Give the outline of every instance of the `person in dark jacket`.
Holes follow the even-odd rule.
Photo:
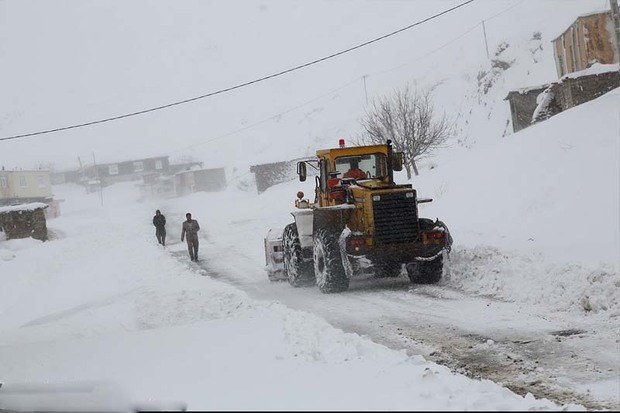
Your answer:
[[[165,228],[166,222],[165,215],[161,214],[160,210],[156,210],[155,216],[153,218],[153,224],[156,228],[156,236],[159,243],[163,246],[165,246],[166,231]]]
[[[198,261],[198,246],[199,248],[198,233],[200,227],[197,221],[193,219],[191,213],[186,213],[186,221],[183,222],[182,227],[181,241],[183,242],[184,238],[186,238],[188,247],[189,254],[192,261]]]

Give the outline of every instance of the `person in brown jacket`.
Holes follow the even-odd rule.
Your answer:
[[[186,221],[183,222],[182,227],[181,241],[183,242],[186,237],[187,242],[189,254],[192,261],[198,261],[198,249],[199,245],[198,234],[200,227],[197,221],[193,219],[191,213],[186,213]]]

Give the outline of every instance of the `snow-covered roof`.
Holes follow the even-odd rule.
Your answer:
[[[48,207],[48,205],[44,203],[38,202],[23,204],[17,205],[0,207],[0,214],[3,213],[18,211],[32,211],[38,209],[43,209]]]
[[[12,169],[8,169],[0,170],[0,173],[16,173],[33,172],[46,173],[50,173],[50,169],[27,169],[16,168]]]
[[[620,71],[620,64],[617,63],[613,64],[605,64],[595,63],[589,68],[579,71],[569,73],[563,76],[560,81],[568,79],[573,79],[585,76],[616,72]],[[522,94],[537,90],[542,89],[549,87],[552,83],[547,84],[522,88],[510,91],[504,100],[508,100],[512,94]]]
[[[81,169],[89,169],[95,167],[107,167],[111,165],[125,164],[132,162],[143,162],[147,161],[160,159],[169,158],[169,155],[163,155],[159,156],[137,157],[132,159],[122,158],[115,158],[113,157],[102,160],[97,160],[97,162],[93,164],[93,163],[84,164],[82,168],[77,167],[69,170],[64,170],[64,172],[78,171]]]
[[[184,174],[190,172],[211,171],[224,169],[223,167],[215,168],[202,168],[197,165],[195,165],[187,169],[185,169],[177,172],[173,175],[179,175]]]
[[[544,89],[548,88],[551,84],[552,83],[548,83],[546,84],[542,84],[542,85],[519,88],[508,92],[507,96],[503,100],[508,100],[512,93],[513,94],[524,94],[528,93],[532,91]]]
[[[617,63],[613,64],[605,64],[595,63],[590,67],[581,71],[572,72],[565,75],[560,79],[562,80],[570,78],[575,78],[584,76],[600,74],[612,72],[616,72],[620,71],[620,64]]]

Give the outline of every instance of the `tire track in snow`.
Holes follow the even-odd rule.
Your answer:
[[[620,409],[620,400],[602,400],[584,389],[585,384],[598,381],[618,379],[618,362],[613,369],[604,368],[605,358],[600,359],[587,352],[593,347],[578,345],[584,337],[597,341],[597,333],[591,329],[585,334],[562,336],[553,333],[573,327],[541,315],[534,314],[514,303],[503,302],[497,298],[474,296],[451,287],[444,281],[437,285],[411,285],[406,276],[388,279],[366,278],[352,281],[350,290],[340,294],[321,294],[316,287],[293,288],[286,282],[269,282],[263,269],[248,255],[230,246],[225,248],[209,243],[205,259],[196,264],[203,274],[236,286],[250,295],[253,299],[276,301],[297,310],[307,311],[322,317],[333,325],[346,331],[366,336],[393,349],[406,349],[409,354],[420,354],[428,359],[474,379],[487,379],[499,383],[524,397],[528,392],[538,398],[546,398],[560,404],[577,403],[589,409]],[[478,320],[463,319],[468,314],[475,314]],[[180,260],[186,252],[174,252]],[[248,273],[251,267],[258,268]]]

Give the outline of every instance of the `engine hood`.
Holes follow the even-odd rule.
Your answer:
[[[366,189],[375,190],[387,189],[404,188],[412,188],[412,184],[400,184],[402,185],[391,183],[387,183],[384,181],[376,179],[369,179],[367,180],[358,180],[352,187],[354,188],[355,186]]]

